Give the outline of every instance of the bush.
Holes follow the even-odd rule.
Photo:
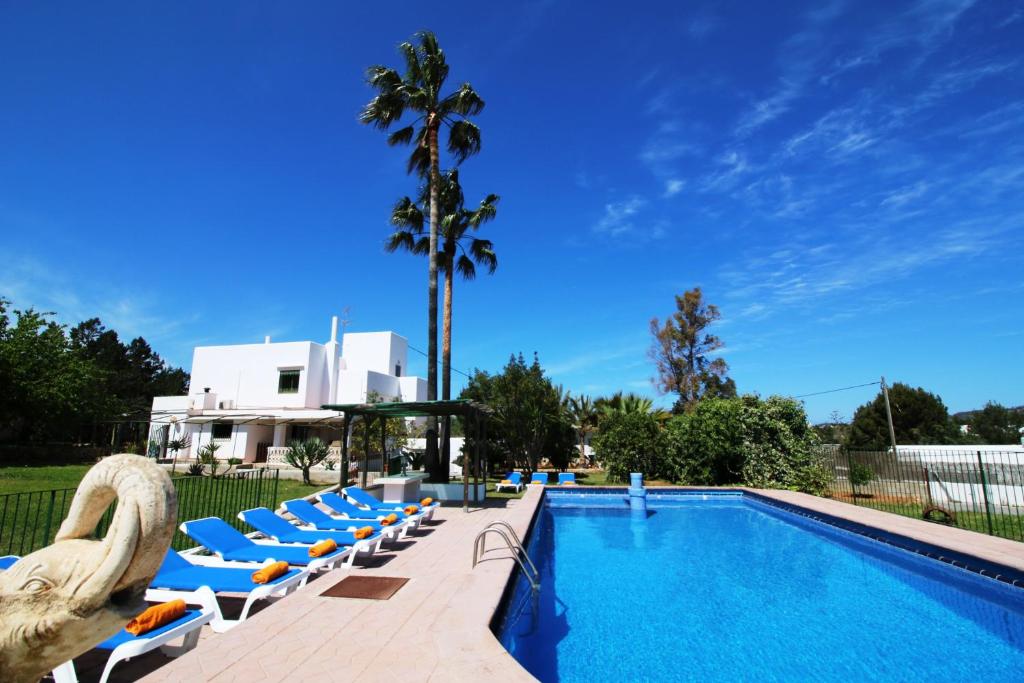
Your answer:
[[[242,463],[242,459],[234,457],[227,459],[229,466],[236,466],[241,464]]]
[[[849,477],[850,481],[853,486],[865,486],[875,479],[875,474],[871,467],[867,465],[855,462],[851,462],[849,468]]]
[[[667,426],[667,436],[669,448],[669,462],[672,472],[671,480],[690,485],[727,485],[739,483],[742,479],[743,455],[743,417],[742,402],[730,399],[715,400],[707,399],[698,402],[692,411],[673,418]]]
[[[635,413],[611,415],[602,421],[601,428],[593,443],[598,460],[603,463],[610,481],[627,481],[630,472],[642,472],[646,478],[653,479],[671,475],[665,457],[667,449],[667,440],[655,417],[649,414]]]
[[[202,463],[198,462],[194,462],[189,465],[187,472],[187,476],[202,476],[204,472],[204,467]]]

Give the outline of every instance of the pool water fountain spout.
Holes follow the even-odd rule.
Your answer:
[[[642,473],[630,473],[630,486],[628,490],[629,504],[631,512],[638,517],[646,517],[646,502],[647,492],[643,485],[643,477]]]

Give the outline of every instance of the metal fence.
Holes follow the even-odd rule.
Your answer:
[[[257,469],[231,473],[217,478],[190,476],[173,478],[178,500],[178,522],[210,516],[220,517],[241,530],[244,524],[236,518],[239,511],[261,506],[273,509],[277,505],[279,474],[276,469]],[[66,516],[76,488],[58,489],[0,495],[0,555],[23,555],[51,543],[61,523]],[[116,503],[106,511],[97,527],[95,534],[98,538],[105,534],[113,515]],[[196,545],[177,529],[171,543],[174,548],[181,550]]]
[[[935,449],[906,450],[901,447],[895,455],[890,451],[851,451],[838,447],[824,447],[824,456],[835,475],[829,490],[830,497],[855,504],[923,519],[1024,542],[1024,451],[1004,451]]]

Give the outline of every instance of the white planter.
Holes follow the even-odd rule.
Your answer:
[[[463,483],[457,483],[442,484],[438,483],[427,483],[425,482],[420,485],[420,493],[421,497],[431,497],[438,500],[445,501],[463,501]],[[486,488],[484,483],[480,483],[477,487],[478,501],[483,502],[485,498]],[[468,489],[470,502],[474,502],[473,491],[473,485],[471,484]]]

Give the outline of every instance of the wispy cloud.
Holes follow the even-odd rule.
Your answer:
[[[634,195],[621,201],[607,203],[604,208],[604,212],[600,219],[592,227],[593,232],[613,237],[619,236],[636,230],[635,220],[638,213],[649,204],[647,200],[639,196]]]

